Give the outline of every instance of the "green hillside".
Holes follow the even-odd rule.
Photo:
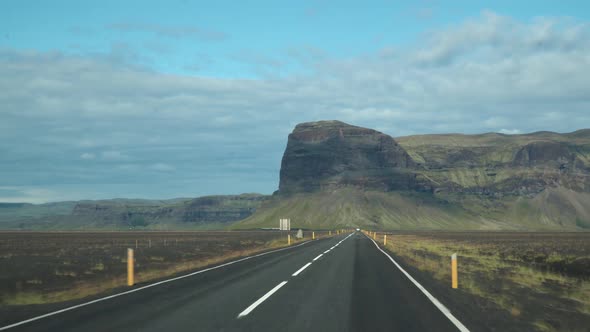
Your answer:
[[[426,193],[364,191],[352,188],[344,188],[335,191],[298,194],[287,196],[275,196],[264,203],[255,214],[244,220],[232,225],[230,229],[276,228],[280,218],[291,218],[292,228],[333,229],[350,227],[355,228],[394,230],[520,230],[524,231],[541,230],[555,230],[572,231],[590,229],[590,194],[564,190],[549,190],[532,198],[514,196],[499,198],[494,198],[471,195],[433,195]]]
[[[492,191],[508,192],[516,190],[524,183],[533,181],[584,191],[590,190],[590,181],[588,174],[590,167],[590,130],[585,129],[565,134],[549,132],[540,132],[518,135],[508,135],[493,133],[474,135],[452,134],[422,135],[399,137],[395,139],[416,162],[420,163],[423,167],[417,171],[422,177],[431,181],[438,187],[460,188],[465,191],[481,188],[486,188]]]

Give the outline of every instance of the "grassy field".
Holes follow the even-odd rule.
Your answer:
[[[590,331],[590,233],[525,233],[503,232],[405,232],[407,233],[388,233],[386,249],[393,253],[403,264],[416,268],[450,290],[451,282],[450,255],[456,252],[458,256],[459,272],[459,288],[456,292],[485,300],[469,302],[481,305],[481,310],[489,310],[490,303],[510,314],[513,319],[535,331]],[[383,246],[383,233],[379,233],[376,240]]]
[[[292,216],[292,226],[307,228],[366,228],[373,227],[381,229],[495,229],[500,227],[492,222],[482,221],[475,221],[464,211],[430,194],[407,192],[390,192],[366,191],[355,188],[342,188],[337,190],[275,197],[266,201],[251,217],[230,226],[237,229],[249,229],[261,227],[269,227],[275,224],[276,220],[284,216]]]
[[[389,230],[477,230],[496,231],[500,230],[515,231],[572,231],[590,228],[590,194],[558,188],[548,189],[532,198],[515,196],[493,197],[482,195],[464,195],[456,194],[434,195],[429,193],[409,192],[391,192],[367,191],[356,188],[341,188],[335,190],[310,193],[274,196],[265,201],[253,215],[229,227],[236,229],[250,229],[273,226],[281,216],[293,216],[292,223],[293,227],[314,228],[355,228]]]
[[[60,302],[89,296],[126,285],[126,276],[127,248],[133,248],[135,252],[136,283],[142,283],[258,252],[287,245],[287,237],[285,232],[275,231],[209,231],[205,232],[0,232],[0,306],[17,306]],[[316,232],[316,238],[327,236],[327,232]],[[304,232],[304,240],[311,238],[311,232]],[[293,230],[291,237],[296,243]]]

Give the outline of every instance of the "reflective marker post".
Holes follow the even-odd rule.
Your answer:
[[[452,278],[452,287],[453,289],[457,289],[458,287],[458,281],[457,262],[457,255],[455,252],[451,257]]]
[[[130,248],[128,248],[127,253],[127,285],[129,286],[133,286],[134,284],[134,250]]]

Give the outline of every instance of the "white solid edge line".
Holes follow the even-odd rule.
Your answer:
[[[308,263],[291,275],[293,276],[297,276],[299,274],[313,263],[310,262]]]
[[[317,257],[312,260],[315,261],[322,257],[323,255],[323,253],[317,256]]]
[[[238,315],[237,318],[239,318],[243,317],[247,315],[268,298],[274,293],[287,283],[287,281],[283,281],[276,286],[268,292],[263,296],[253,303],[247,308]]]
[[[469,332],[469,330],[452,314],[448,308],[447,308],[427,290],[419,283],[407,272],[386,252],[380,248],[376,242],[372,239],[367,236],[383,254],[387,256],[394,265],[425,295],[461,332]]]
[[[72,310],[92,304],[125,295],[149,288],[159,285],[178,280],[216,269],[240,262],[250,259],[277,252],[298,247],[311,242],[307,241],[300,244],[270,251],[246,257],[233,261],[228,262],[220,265],[197,271],[184,275],[161,281],[151,284],[127,291],[115,294],[76,305],[52,312],[38,316],[2,327],[0,327],[0,331],[5,330],[31,322],[48,317]]]

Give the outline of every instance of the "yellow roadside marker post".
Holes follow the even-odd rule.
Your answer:
[[[384,238],[384,247],[387,243],[387,236],[385,233]]]
[[[315,240],[315,232],[312,231],[312,240]]]
[[[127,282],[128,286],[133,286],[134,284],[134,253],[133,249],[129,248],[128,247],[127,254]]]
[[[457,289],[458,287],[458,281],[457,262],[457,255],[455,252],[451,257],[452,265],[451,263],[452,273],[452,287],[453,289]]]
[[[329,232],[329,236],[331,236],[331,229]]]
[[[288,235],[288,245],[292,244],[291,243],[291,238],[289,233]]]

